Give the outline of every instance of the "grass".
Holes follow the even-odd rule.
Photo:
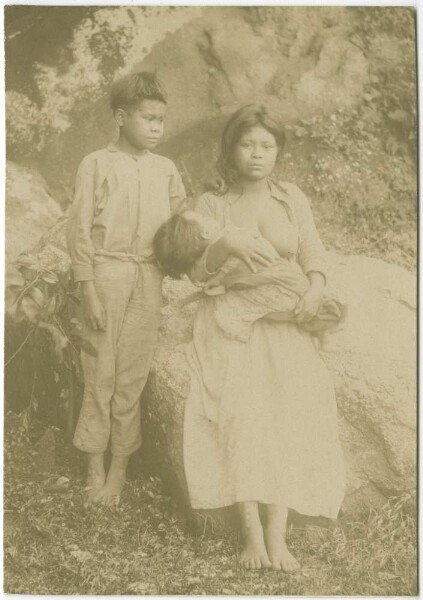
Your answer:
[[[4,588],[7,593],[46,594],[116,594],[149,595],[153,594],[226,595],[416,595],[416,525],[414,515],[414,499],[409,496],[393,499],[381,510],[373,511],[358,522],[335,522],[328,528],[313,526],[291,528],[288,543],[303,565],[301,572],[289,575],[279,572],[242,572],[236,564],[240,546],[238,536],[231,531],[224,535],[196,535],[188,528],[185,516],[168,495],[158,479],[144,476],[128,482],[119,509],[83,508],[83,465],[80,457],[58,430],[47,428],[39,441],[33,441],[24,418],[8,413],[5,420],[5,472],[4,505],[5,509]]]

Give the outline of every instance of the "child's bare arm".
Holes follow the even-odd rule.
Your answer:
[[[241,229],[228,232],[208,248],[207,255],[207,270],[212,271],[216,270],[231,256],[237,257],[245,263],[254,273],[257,270],[253,263],[255,261],[264,266],[268,266],[274,262],[275,258],[273,254],[266,245],[260,235],[250,231]]]
[[[227,232],[217,240],[209,245],[200,259],[188,275],[194,281],[203,281],[207,279],[218,271],[229,257],[235,257],[243,261],[253,273],[257,271],[253,261],[254,261],[264,266],[268,266],[273,263],[275,259],[273,254],[263,241],[260,235],[244,229],[238,229],[233,231]]]

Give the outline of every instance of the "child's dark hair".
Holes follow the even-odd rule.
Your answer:
[[[159,227],[155,235],[153,241],[153,247],[156,258],[162,270],[173,278],[178,279],[191,268],[204,251],[208,243],[202,236],[202,230],[200,225],[195,221],[184,217],[184,213],[177,213]]]
[[[113,112],[120,108],[129,110],[137,106],[143,100],[156,100],[167,104],[167,94],[163,86],[156,76],[154,72],[139,72],[123,76],[115,81],[112,85],[110,96],[110,105]]]
[[[285,134],[282,126],[275,117],[273,117],[265,106],[251,104],[243,107],[234,113],[230,118],[225,127],[222,135],[221,150],[217,165],[217,169],[227,185],[235,182],[238,178],[238,173],[234,161],[234,151],[236,145],[244,133],[255,126],[261,126],[273,135],[279,150],[282,150],[285,144]]]

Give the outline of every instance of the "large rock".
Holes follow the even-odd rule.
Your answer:
[[[6,167],[6,215],[5,219],[6,237],[6,264],[14,261],[20,253],[27,251],[37,244],[42,236],[52,227],[63,214],[58,204],[50,195],[45,180],[36,172],[8,160]]]
[[[73,40],[65,47],[71,59],[66,70],[61,64],[53,66],[41,64],[36,84],[40,94],[30,96],[31,106],[43,98],[41,110],[47,133],[41,132],[44,137],[41,150],[33,152],[30,158],[57,193],[64,197],[66,188],[72,185],[77,166],[85,154],[102,146],[116,133],[108,102],[110,81],[121,65],[134,70],[156,70],[164,81],[169,92],[168,116],[166,123],[166,138],[168,142],[209,118],[221,120],[240,106],[253,102],[264,102],[275,109],[283,120],[293,121],[317,114],[329,114],[337,109],[354,106],[362,102],[364,88],[369,80],[369,62],[357,43],[350,41],[359,21],[356,11],[343,7],[196,7],[186,7],[170,13],[168,7],[162,7],[159,16],[146,18],[145,7],[110,7],[91,16],[75,27]],[[103,39],[105,49],[100,56],[97,46],[89,41],[89,35],[96,39]],[[8,115],[16,120],[16,135],[24,125],[12,111],[14,99]],[[213,144],[219,135],[219,128],[214,127],[211,140]],[[188,21],[175,32],[174,22],[182,23]],[[156,30],[162,33],[153,37],[151,32]],[[158,41],[151,49],[148,43]],[[19,82],[13,79],[16,89]],[[28,153],[28,143],[23,150]]]
[[[344,256],[332,255],[332,274],[330,283],[349,305],[348,319],[341,331],[333,335],[333,346],[336,351],[325,353],[325,360],[334,377],[338,402],[340,434],[346,459],[348,476],[347,489],[343,510],[350,515],[356,515],[370,506],[380,505],[388,497],[414,488],[416,481],[416,301],[415,277],[404,269],[361,256]],[[175,282],[166,281],[164,289],[167,302],[160,346],[144,395],[144,411],[147,437],[153,436],[158,456],[165,457],[163,473],[171,478],[172,483],[186,500],[186,491],[182,455],[183,414],[190,383],[183,345],[191,336],[195,305],[190,305],[181,310],[176,308],[176,301],[192,291],[193,287],[188,281]]]

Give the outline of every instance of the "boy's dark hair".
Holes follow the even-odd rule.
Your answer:
[[[167,94],[163,86],[156,76],[154,72],[139,72],[126,75],[116,80],[112,85],[110,96],[110,105],[113,112],[120,108],[127,109],[131,109],[135,107],[143,100],[156,100],[167,104]]]
[[[282,126],[274,116],[273,117],[265,106],[251,104],[243,107],[237,111],[231,116],[224,129],[221,142],[221,150],[217,165],[218,172],[223,178],[226,184],[229,185],[238,179],[238,173],[234,161],[234,151],[236,145],[244,133],[253,127],[258,125],[261,126],[273,135],[279,150],[282,150],[285,144],[285,134]]]
[[[202,237],[202,230],[200,225],[196,221],[185,218],[183,213],[177,213],[159,227],[155,235],[153,241],[153,247],[155,255],[159,265],[166,274],[176,279],[180,279],[194,264],[204,251],[208,244],[207,240]]]

